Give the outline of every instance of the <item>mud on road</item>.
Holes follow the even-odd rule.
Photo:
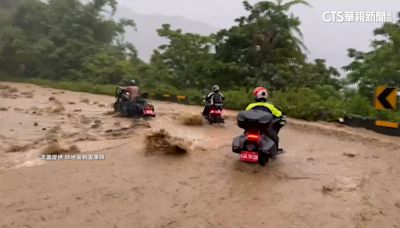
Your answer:
[[[1,82],[0,90],[0,227],[216,227],[382,227],[400,227],[400,143],[398,138],[385,136],[364,130],[324,123],[310,123],[291,119],[281,133],[282,146],[287,152],[264,167],[238,162],[238,155],[231,153],[231,139],[242,132],[235,124],[235,112],[227,111],[228,122],[223,127],[211,126],[184,126],[179,119],[179,114],[188,112],[200,113],[203,108],[152,101],[158,114],[156,118],[147,122],[120,118],[110,113],[113,97],[57,90],[32,85]],[[146,152],[145,135],[165,129],[170,138],[178,138],[185,148],[186,153],[169,155]],[[55,144],[66,150],[72,146],[79,151],[72,152],[83,155],[105,155],[105,160],[85,161],[42,161],[40,156],[48,146]]]

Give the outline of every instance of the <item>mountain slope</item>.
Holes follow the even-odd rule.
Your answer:
[[[159,37],[156,31],[161,25],[166,23],[171,24],[173,29],[181,29],[185,32],[196,33],[200,34],[205,35],[218,31],[219,29],[208,24],[191,20],[178,16],[167,16],[156,14],[148,15],[138,14],[125,7],[120,7],[117,12],[116,15],[117,18],[124,18],[133,19],[138,27],[136,31],[132,28],[128,28],[126,32],[126,40],[134,44],[138,50],[140,58],[145,61],[149,61],[154,49],[163,44],[167,41]]]

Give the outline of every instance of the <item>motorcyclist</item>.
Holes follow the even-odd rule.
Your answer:
[[[127,96],[127,93],[128,91],[129,97],[126,102],[123,106],[126,107],[126,111],[124,112],[130,113],[134,112],[135,113],[139,111],[140,111],[141,106],[140,108],[141,103],[143,103],[140,98],[139,88],[136,81],[132,79],[128,82],[128,86],[124,87],[119,87],[121,91],[119,96],[123,97]]]
[[[223,95],[219,90],[220,90],[219,85],[214,85],[211,87],[211,91],[205,98],[205,100],[206,104],[203,111],[203,116],[209,115],[208,114],[212,106],[218,104],[222,105],[225,99]]]
[[[279,139],[278,135],[279,131],[284,124],[286,118],[280,110],[276,108],[273,104],[267,102],[269,96],[268,91],[266,88],[262,87],[258,87],[253,90],[253,95],[255,98],[256,102],[250,104],[246,107],[246,111],[253,110],[258,110],[268,112],[272,114],[274,118],[274,119],[271,126],[268,130],[267,134],[272,138],[276,144],[278,149],[278,152],[282,152],[283,150],[279,148],[278,143],[279,145]]]
[[[128,92],[129,94],[129,100],[133,102],[136,102],[136,100],[139,96],[139,88],[135,80],[131,80],[128,82],[128,86],[123,87],[121,86],[119,87],[121,91],[122,95],[124,92]]]
[[[137,98],[140,96],[139,93],[139,88],[136,81],[134,80],[130,80],[129,84],[126,88],[126,89],[130,94],[130,99],[132,102],[136,102]]]

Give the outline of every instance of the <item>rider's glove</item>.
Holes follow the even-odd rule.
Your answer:
[[[287,121],[286,120],[286,116],[284,115],[282,116],[281,117],[279,123],[283,125],[285,125]]]

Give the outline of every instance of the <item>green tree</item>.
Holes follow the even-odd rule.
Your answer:
[[[227,30],[221,30],[216,36],[217,58],[226,63],[231,63],[240,66],[239,70],[236,74],[240,76],[245,86],[253,86],[261,84],[266,84],[275,89],[285,89],[290,88],[295,80],[301,73],[301,69],[305,62],[306,57],[302,50],[305,48],[300,39],[302,35],[299,28],[300,22],[299,18],[289,14],[290,7],[297,4],[309,5],[307,2],[300,0],[291,1],[285,4],[279,0],[277,3],[266,1],[259,2],[253,6],[244,0],[244,7],[250,14],[246,17],[241,17],[235,20],[239,24]]]
[[[301,76],[296,77],[297,81],[295,83],[296,85],[300,85],[304,87],[308,87],[313,88],[319,85],[328,85],[333,86],[336,90],[341,89],[342,85],[340,77],[340,73],[333,67],[328,67],[326,64],[326,60],[322,59],[315,59],[313,63],[306,63],[303,68]]]
[[[0,31],[0,65],[7,66],[3,70],[6,74],[14,75],[18,74],[28,77],[40,77],[58,80],[87,80],[88,76],[93,76],[92,80],[100,82],[116,82],[118,78],[125,77],[124,75],[116,76],[122,72],[133,72],[133,67],[131,59],[137,59],[136,49],[130,44],[123,41],[124,27],[129,26],[134,26],[134,21],[124,19],[116,22],[106,15],[114,16],[117,1],[113,0],[93,0],[84,4],[78,0],[51,0],[47,1],[27,0],[16,8],[8,20],[4,20],[5,28]],[[110,68],[110,63],[122,66],[127,69],[120,69],[114,66]],[[94,70],[94,66],[105,69],[98,69]],[[97,64],[103,61],[108,64]]]
[[[397,23],[385,23],[382,27],[375,30],[374,33],[376,38],[372,43],[373,50],[369,52],[363,52],[353,49],[349,49],[348,52],[349,57],[353,58],[353,62],[344,68],[348,73],[347,78],[349,83],[357,84],[361,95],[368,97],[372,97],[375,88],[380,85],[395,86],[400,86],[400,22]]]
[[[169,24],[165,24],[157,31],[160,36],[169,40],[169,44],[160,46],[153,54],[151,62],[155,69],[158,79],[164,82],[177,87],[178,88],[203,88],[209,84],[212,77],[218,69],[218,64],[215,60],[211,50],[213,46],[213,40],[211,37],[190,33],[183,33],[180,29],[176,30],[172,30]]]

